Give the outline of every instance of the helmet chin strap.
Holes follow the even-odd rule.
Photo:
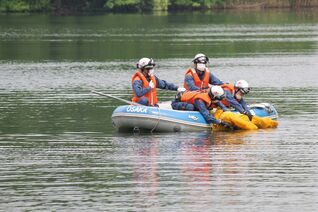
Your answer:
[[[240,100],[242,99],[242,95],[241,95],[239,90],[236,90],[234,95],[236,96],[234,97]]]
[[[149,75],[146,69],[141,69],[142,74],[147,78],[149,78]]]
[[[142,73],[149,82],[151,80],[149,72],[145,69],[142,69],[141,71]]]

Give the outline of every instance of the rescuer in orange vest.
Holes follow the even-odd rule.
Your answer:
[[[158,101],[157,99],[156,88],[164,89],[173,90],[181,92],[186,90],[183,88],[178,88],[178,86],[160,79],[154,75],[154,68],[155,64],[152,58],[141,58],[136,65],[138,69],[133,76],[132,79],[133,96],[132,101],[143,105],[150,106],[157,106]]]
[[[213,124],[220,125],[226,128],[233,129],[232,125],[227,122],[220,120],[217,119],[208,111],[214,108],[218,108],[220,102],[225,96],[224,90],[219,86],[211,86],[213,87],[209,88],[208,92],[192,91],[184,91],[180,97],[180,101],[183,102],[194,105],[195,109],[199,111],[202,115],[208,124],[210,124],[213,128]]]
[[[244,80],[237,80],[234,85],[232,84],[223,84],[221,87],[224,89],[226,97],[222,101],[223,105],[227,107],[233,107],[236,111],[240,112],[240,113],[248,116],[251,121],[253,116],[252,114],[251,114],[247,105],[247,104],[243,98],[245,94],[248,94],[250,90],[248,83]]]
[[[218,79],[215,75],[211,73],[207,66],[209,59],[205,54],[199,53],[200,54],[196,54],[192,61],[194,65],[194,67],[193,68],[189,68],[186,72],[184,82],[184,88],[190,91],[202,91],[206,92],[212,84],[213,85],[222,85],[223,83],[222,81]],[[178,110],[194,110],[194,106],[185,102],[182,102],[178,101],[178,97],[175,97],[177,98],[173,101],[171,105],[173,109]],[[224,106],[220,105],[221,109],[225,111],[228,109]]]
[[[207,66],[209,62],[209,58],[205,55],[201,53],[197,54],[196,54],[192,61],[194,65],[194,67],[193,68],[189,68],[186,72],[184,82],[184,88],[191,91],[200,90],[204,90],[209,88],[209,84],[212,85],[220,85],[225,84],[220,80],[215,76],[215,75],[211,73]]]
[[[244,95],[248,94],[250,90],[248,83],[244,80],[237,80],[234,85],[230,84],[226,84],[222,85],[223,90],[224,89],[226,97],[222,101],[223,105],[227,107],[231,107],[235,108],[235,110],[247,116],[250,122],[254,124],[258,128],[274,128],[278,126],[278,122],[268,117],[259,117],[255,115],[252,115],[244,99],[243,100]],[[250,123],[244,123],[245,127],[249,129],[252,127]],[[219,116],[220,118],[225,117],[225,114]]]

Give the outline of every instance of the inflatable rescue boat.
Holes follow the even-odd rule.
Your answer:
[[[171,132],[194,131],[199,131],[210,130],[210,127],[207,123],[202,115],[197,111],[187,111],[173,110],[170,105],[170,101],[165,103],[162,103],[157,107],[126,105],[117,107],[113,112],[112,116],[112,120],[114,127],[121,131],[132,131],[137,132],[141,131],[160,132]],[[278,114],[274,106],[268,103],[261,103],[259,104],[253,104],[249,105],[250,110],[252,115],[256,115],[260,117],[268,117],[274,119],[278,119]]]

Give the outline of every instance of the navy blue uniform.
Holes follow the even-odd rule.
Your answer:
[[[132,85],[133,89],[138,97],[142,97],[143,96],[151,90],[151,87],[143,88],[142,84],[142,80],[135,80]],[[174,85],[173,83],[169,83],[164,80],[160,80],[159,78],[155,76],[156,82],[156,88],[164,89],[173,90],[177,91],[178,87],[179,86]],[[148,105],[148,99],[146,98],[141,98],[138,103],[144,105]]]

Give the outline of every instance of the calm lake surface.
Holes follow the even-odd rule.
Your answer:
[[[316,211],[318,206],[318,71],[318,10],[274,11],[163,14],[145,15],[141,14],[55,17],[48,15],[0,14],[0,211],[197,211]],[[122,98],[131,99],[130,80],[135,70],[133,65],[142,57],[153,57],[157,64],[156,71],[157,77],[182,86],[185,71],[191,64],[191,58],[200,51],[210,57],[210,68],[222,81],[231,82],[245,78],[253,88],[246,100],[251,103],[268,102],[274,104],[280,115],[278,129],[243,132],[144,134],[120,134],[112,127],[111,118],[112,111],[122,103],[115,100],[94,95],[89,91],[96,90],[117,95]],[[161,101],[173,99],[175,92],[159,91],[159,97]]]

